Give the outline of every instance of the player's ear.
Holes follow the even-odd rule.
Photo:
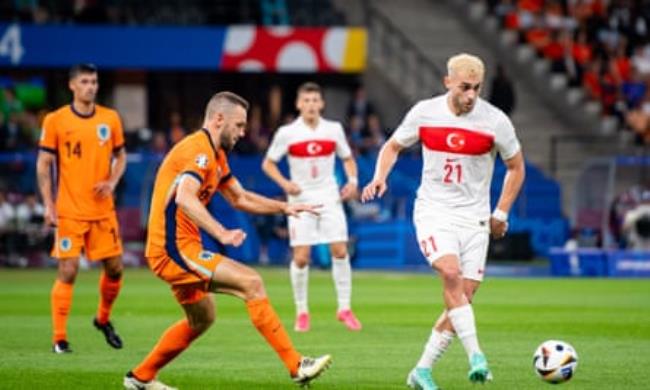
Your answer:
[[[449,76],[447,74],[444,78],[444,84],[447,89],[451,89],[451,80]]]

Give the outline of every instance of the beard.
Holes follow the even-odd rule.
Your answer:
[[[233,137],[230,132],[230,130],[227,126],[226,128],[224,128],[220,136],[220,144],[223,150],[227,152],[228,152],[232,151],[236,143],[236,141]]]

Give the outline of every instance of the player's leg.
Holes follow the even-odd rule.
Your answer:
[[[58,260],[57,277],[51,291],[51,310],[53,330],[53,352],[58,353],[71,352],[67,337],[67,321],[71,309],[73,294],[73,287],[79,268],[79,258],[83,245],[83,236],[87,228],[87,222],[58,218],[57,223],[57,228],[55,232],[55,240],[51,255]]]
[[[119,235],[119,228],[116,216],[113,213],[111,217],[89,223],[90,228],[85,238],[86,253],[89,260],[93,261],[97,260],[101,261],[103,267],[99,282],[99,301],[97,313],[93,321],[94,326],[104,334],[107,343],[112,347],[118,349],[122,348],[122,340],[117,334],[110,320],[110,316],[113,305],[121,289],[123,268],[122,259],[122,247]]]
[[[65,353],[72,352],[69,345],[67,335],[67,322],[72,304],[73,290],[74,283],[79,269],[79,257],[58,258],[58,263],[57,276],[51,291],[51,309],[53,332],[53,352],[58,353]]]
[[[331,359],[329,355],[314,359],[301,356],[293,346],[291,340],[279,318],[268,299],[262,278],[257,271],[240,263],[224,257],[219,263],[214,271],[210,288],[214,292],[225,293],[239,297],[245,301],[251,321],[258,331],[276,352],[295,381],[301,383],[307,383],[317,377],[329,366]]]
[[[113,304],[119,294],[122,284],[122,276],[123,266],[121,256],[116,256],[102,260],[103,268],[99,283],[100,296],[98,308],[96,316],[93,320],[93,325],[104,334],[106,342],[112,347],[118,349],[122,348],[123,344],[121,339],[110,320],[110,316]]]
[[[293,257],[290,266],[290,277],[296,311],[296,317],[294,326],[294,330],[298,332],[307,332],[310,328],[310,320],[308,304],[308,293],[309,267],[311,250],[311,246],[307,245],[301,245],[292,247]]]
[[[337,297],[338,308],[337,311],[337,319],[345,324],[348,329],[354,331],[361,330],[362,326],[360,322],[351,309],[352,273],[347,247],[347,242],[339,241],[341,242],[334,242],[330,244],[330,250],[332,257],[332,277],[334,281]]]
[[[436,322],[433,328],[430,336],[425,346],[422,354],[416,366],[418,368],[428,368],[432,369],[448,349],[455,335],[453,327],[447,315],[447,310],[444,310]],[[468,279],[464,279],[464,286],[465,294],[471,304],[474,295],[480,285],[479,281]]]
[[[151,352],[142,362],[126,375],[123,382],[126,389],[173,389],[156,380],[159,371],[190,346],[192,342],[207,330],[213,324],[215,317],[214,303],[211,296],[206,294],[201,287],[189,285],[174,287],[174,291],[181,304],[187,317],[172,325],[165,331]]]

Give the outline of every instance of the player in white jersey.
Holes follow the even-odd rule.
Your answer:
[[[419,361],[407,377],[407,385],[412,388],[429,390],[438,389],[431,375],[431,369],[448,347],[454,336],[458,335],[467,353],[470,364],[469,379],[473,382],[483,382],[492,378],[486,359],[479,346],[471,301],[483,278],[489,235],[499,239],[506,234],[508,213],[522,185],[525,174],[524,158],[512,124],[504,113],[479,97],[484,78],[484,64],[478,57],[461,54],[450,58],[447,65],[448,73],[445,78],[446,94],[418,102],[408,113],[399,127],[381,149],[373,179],[363,190],[362,201],[368,201],[384,194],[387,188],[386,180],[400,152],[420,140],[423,146],[423,172],[414,207],[414,220],[417,238],[424,256],[441,278],[446,309],[436,322]],[[494,211],[490,214],[489,190],[497,151],[501,155],[507,169],[500,198]]]
[[[309,202],[322,205],[319,216],[289,217],[288,222],[293,258],[289,268],[296,309],[295,331],[304,332],[310,330],[310,319],[308,307],[308,279],[311,245],[328,243],[332,257],[332,276],[335,284],[338,302],[337,319],[345,324],[348,329],[358,331],[363,327],[351,309],[351,294],[352,282],[350,261],[347,249],[348,236],[347,225],[342,202],[356,196],[358,192],[357,166],[346,139],[342,125],[338,122],[327,120],[320,116],[324,103],[320,86],[312,82],[307,82],[298,87],[296,105],[300,115],[295,121],[278,129],[267,152],[261,169],[287,193],[289,203]],[[339,190],[334,173],[336,155],[342,160],[348,182]],[[285,178],[276,165],[287,154],[291,179]]]

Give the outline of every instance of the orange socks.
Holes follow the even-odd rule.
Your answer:
[[[51,291],[51,308],[53,332],[53,342],[55,343],[61,340],[66,340],[66,331],[67,321],[71,306],[73,293],[73,284],[68,284],[56,279]]]
[[[154,348],[141,364],[132,370],[135,377],[142,381],[149,381],[156,377],[158,371],[172,360],[190,345],[192,341],[200,335],[198,332],[194,332],[190,327],[187,318],[179,321],[167,329]]]
[[[97,315],[97,321],[101,324],[105,324],[108,322],[112,306],[114,301],[118,295],[122,284],[122,278],[114,279],[109,278],[104,271],[102,271],[99,284],[100,288],[100,300]]]
[[[296,376],[301,357],[299,353],[295,350],[289,337],[285,329],[267,298],[246,301],[247,308],[252,322],[257,329],[277,353],[289,371],[292,376]]]

